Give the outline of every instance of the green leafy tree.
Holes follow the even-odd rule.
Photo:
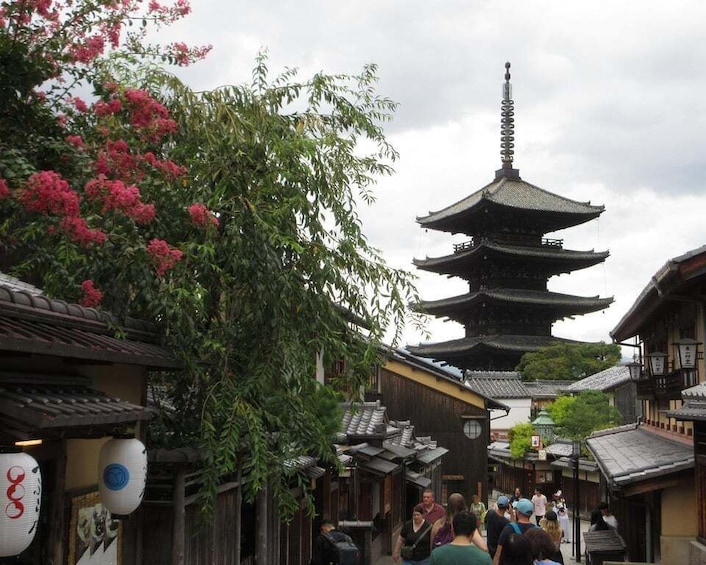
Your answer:
[[[523,380],[579,380],[613,366],[621,359],[620,347],[616,344],[601,343],[583,343],[577,344],[561,343],[542,348],[534,352],[525,353],[516,369],[522,376]]]
[[[510,442],[510,451],[513,458],[517,459],[521,459],[532,450],[532,436],[536,434],[535,430],[531,423],[521,423],[515,425],[509,430],[508,435]]]
[[[584,439],[595,431],[619,425],[621,421],[621,416],[618,410],[610,404],[610,396],[600,391],[587,390],[581,392],[575,397],[561,397],[549,406],[547,410],[557,426],[556,431],[563,436],[575,439]]]
[[[390,174],[397,154],[384,137],[382,125],[391,118],[396,104],[375,94],[376,68],[368,65],[358,76],[318,74],[301,81],[294,70],[270,80],[265,55],[258,59],[251,83],[197,94],[158,67],[136,65],[132,57],[77,59],[70,30],[44,43],[42,57],[27,58],[34,45],[15,33],[10,44],[28,47],[19,53],[22,63],[38,70],[42,60],[57,61],[61,74],[86,78],[96,97],[90,104],[77,100],[70,89],[44,98],[36,93],[43,80],[58,76],[56,68],[31,80],[21,100],[6,92],[0,102],[0,117],[26,103],[33,120],[16,124],[13,141],[0,144],[0,237],[4,265],[42,285],[50,295],[105,308],[120,316],[134,316],[157,321],[165,342],[182,359],[185,371],[163,379],[176,414],[161,419],[150,442],[167,446],[200,445],[206,454],[203,507],[210,510],[219,480],[231,473],[244,473],[252,499],[266,483],[273,490],[285,518],[299,509],[289,486],[306,482],[290,462],[304,453],[335,464],[330,441],[340,422],[339,398],[315,382],[315,355],[322,352],[327,363],[345,358],[344,385],[355,391],[380,361],[381,342],[391,327],[394,346],[408,320],[406,304],[418,301],[410,274],[390,267],[365,238],[356,210],[359,202],[373,203],[372,185],[380,175]],[[75,9],[89,12],[98,31],[114,2],[76,2]],[[39,132],[55,153],[31,145]],[[42,18],[43,2],[31,2],[36,17]]]

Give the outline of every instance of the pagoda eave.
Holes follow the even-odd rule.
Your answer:
[[[477,305],[508,306],[515,308],[548,308],[565,310],[567,315],[592,312],[606,308],[613,302],[613,298],[583,297],[545,291],[537,291],[500,289],[496,291],[486,291],[469,293],[445,299],[430,301],[422,301],[415,308],[421,311],[434,315],[446,316],[461,309],[466,310]]]
[[[412,260],[414,265],[423,270],[451,276],[460,276],[468,271],[474,266],[492,260],[499,262],[514,262],[520,259],[533,260],[528,269],[544,272],[551,276],[583,269],[599,264],[607,259],[609,252],[577,251],[558,249],[547,246],[537,247],[526,246],[506,245],[495,243],[481,243],[450,255],[438,257]]]

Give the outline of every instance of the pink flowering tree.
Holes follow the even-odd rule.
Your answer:
[[[381,363],[382,340],[391,328],[394,346],[407,320],[406,304],[417,299],[410,274],[390,267],[365,238],[356,210],[359,202],[373,202],[372,186],[379,176],[389,174],[397,154],[384,137],[382,126],[391,116],[396,104],[375,94],[376,68],[370,65],[356,76],[318,74],[301,81],[293,70],[270,81],[264,55],[256,63],[252,84],[197,94],[158,68],[132,64],[136,55],[183,65],[205,53],[203,48],[143,46],[144,37],[125,25],[135,17],[163,26],[189,11],[181,0],[168,7],[155,2],[96,0],[57,5],[49,0],[26,0],[3,6],[0,16],[0,55],[12,65],[0,68],[0,129],[8,134],[0,140],[0,269],[9,269],[41,285],[51,295],[158,322],[165,341],[182,360],[186,370],[165,380],[178,416],[159,420],[150,441],[168,446],[199,444],[206,454],[204,508],[211,507],[218,482],[226,474],[245,472],[251,499],[268,483],[286,517],[299,509],[290,493],[293,482],[300,481],[305,493],[308,480],[291,469],[291,459],[307,453],[335,463],[330,441],[341,423],[337,397],[314,381],[317,354],[323,354],[325,363],[346,359],[342,385],[355,392],[368,380],[371,368]],[[78,84],[90,85],[95,96],[85,100],[76,96]]]

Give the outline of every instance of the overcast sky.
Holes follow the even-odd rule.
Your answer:
[[[706,4],[703,0],[641,1],[422,0],[360,0],[352,2],[306,0],[242,2],[227,0],[193,0],[193,14],[168,33],[187,42],[215,46],[207,59],[180,74],[190,86],[200,89],[249,82],[256,53],[266,47],[273,76],[287,67],[299,67],[302,79],[318,71],[354,74],[367,63],[379,64],[379,93],[400,103],[394,122],[386,127],[388,138],[401,154],[394,177],[381,179],[376,188],[377,204],[363,211],[365,233],[393,266],[414,270],[411,259],[447,255],[462,236],[423,232],[415,218],[445,207],[488,184],[500,166],[500,104],[505,60],[510,60],[515,108],[515,166],[524,180],[562,196],[606,206],[600,219],[549,236],[564,239],[565,249],[611,251],[605,264],[550,279],[550,290],[585,296],[615,297],[609,309],[555,324],[553,335],[587,341],[605,340],[655,272],[669,259],[706,243],[706,185],[703,175],[705,118]],[[464,293],[465,283],[419,271],[418,289],[425,300]],[[463,337],[462,328],[454,323],[434,321],[428,325],[432,342]],[[423,338],[409,330],[405,343],[416,344]]]

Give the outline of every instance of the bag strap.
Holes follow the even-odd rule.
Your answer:
[[[522,532],[519,526],[516,522],[510,522],[511,527],[512,527],[516,534],[522,534]]]
[[[413,551],[414,550],[419,542],[424,536],[425,534],[431,530],[432,526],[431,524],[427,523],[428,524],[428,528],[421,534],[420,535],[412,546]]]

